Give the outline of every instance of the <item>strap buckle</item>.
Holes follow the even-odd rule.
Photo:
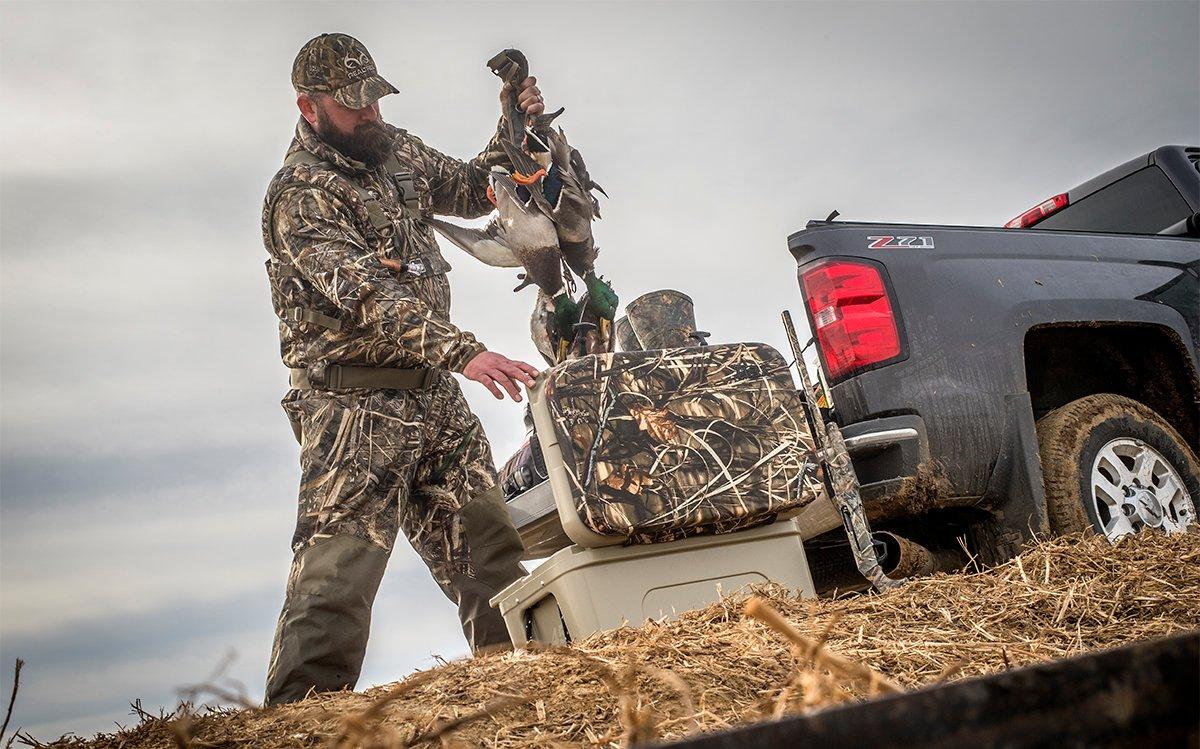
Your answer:
[[[323,389],[342,389],[342,369],[341,365],[331,364],[322,368],[322,375],[319,382],[313,381],[313,383]]]
[[[313,309],[301,307],[297,307],[286,310],[287,315],[286,320],[299,323],[307,323],[326,328],[333,331],[340,331],[342,327],[342,323],[340,319],[323,314]]]
[[[308,389],[339,389],[341,382],[341,367],[337,365],[328,365],[324,366],[310,366],[301,370]]]

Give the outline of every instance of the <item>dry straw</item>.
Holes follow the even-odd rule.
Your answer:
[[[364,693],[325,694],[276,709],[181,710],[164,717],[145,716],[139,726],[89,741],[67,738],[52,747],[199,747],[618,746],[712,730],[953,678],[979,675],[1193,629],[1200,620],[1200,536],[1153,534],[1124,540],[1114,548],[1097,537],[1052,539],[995,568],[974,574],[941,575],[920,579],[885,594],[816,601],[794,598],[775,588],[759,589],[754,597],[733,597],[677,619],[601,633],[572,648],[539,649],[453,662]]]

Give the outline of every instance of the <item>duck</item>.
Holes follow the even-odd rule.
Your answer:
[[[549,148],[544,138],[539,134],[545,132],[553,121],[565,111],[562,107],[555,112],[529,116],[517,106],[517,86],[530,75],[527,57],[519,50],[510,48],[500,51],[488,61],[487,66],[510,87],[510,93],[504,104],[504,113],[508,141],[522,149],[543,169],[549,167]],[[522,177],[532,179],[537,170],[537,165],[531,170],[524,169],[519,165],[515,165],[514,176],[520,183]]]
[[[563,128],[546,132],[550,153],[551,166],[546,179],[548,187],[550,181],[556,179],[561,183],[556,195],[543,194],[551,205],[549,214],[554,222],[563,258],[570,270],[583,281],[587,292],[586,297],[591,310],[610,326],[614,318],[619,300],[609,283],[595,273],[595,261],[600,251],[593,239],[592,222],[600,217],[599,202],[591,190],[596,190],[608,197],[603,188],[592,179],[578,150],[570,146]],[[606,340],[611,337],[611,330],[604,335]]]
[[[538,136],[538,142],[546,145],[549,155],[548,169],[532,154],[509,139],[501,139],[501,145],[514,168],[513,179],[529,190],[530,204],[550,219],[554,224],[562,257],[570,272],[582,280],[586,289],[586,299],[606,330],[601,338],[608,341],[612,336],[609,327],[614,319],[619,300],[611,285],[595,272],[595,261],[600,251],[593,239],[592,222],[599,217],[599,202],[592,192],[593,188],[608,197],[604,189],[592,179],[578,150],[572,147],[561,127],[556,130],[547,127],[538,133],[532,130],[527,135]]]
[[[486,264],[498,267],[524,267],[520,285],[513,290],[517,291],[534,284],[549,302],[552,312],[545,323],[551,328],[546,334],[555,342],[556,350],[570,343],[574,334],[574,326],[579,320],[580,309],[568,290],[564,279],[561,254],[553,221],[533,201],[533,190],[517,182],[502,169],[493,169],[489,175],[489,196],[497,206],[482,229],[459,226],[433,217],[426,217],[425,221],[449,241]]]
[[[603,312],[606,306],[592,301],[590,292],[584,294],[580,302],[580,320],[575,327],[575,334],[569,348],[560,360],[570,358],[576,358],[589,355],[608,353],[614,350],[612,318],[604,316],[611,313]]]

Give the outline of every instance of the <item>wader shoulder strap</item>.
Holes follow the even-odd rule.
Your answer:
[[[414,173],[410,170],[404,168],[394,151],[384,165],[387,172],[392,175],[396,186],[400,194],[401,200],[406,210],[414,214],[419,214],[420,206],[415,184]]]
[[[385,170],[392,175],[406,211],[419,212],[419,205],[413,172],[405,169],[393,151],[384,165]],[[382,207],[377,194],[347,178],[347,183],[357,192],[367,211],[373,228],[380,231],[391,225],[391,221]],[[313,165],[324,163],[321,159],[306,150],[300,149],[288,155],[283,162],[285,166],[300,164]]]

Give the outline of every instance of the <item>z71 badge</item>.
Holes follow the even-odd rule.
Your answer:
[[[934,249],[934,241],[932,237],[926,236],[868,236],[868,249],[884,249],[899,248]]]

